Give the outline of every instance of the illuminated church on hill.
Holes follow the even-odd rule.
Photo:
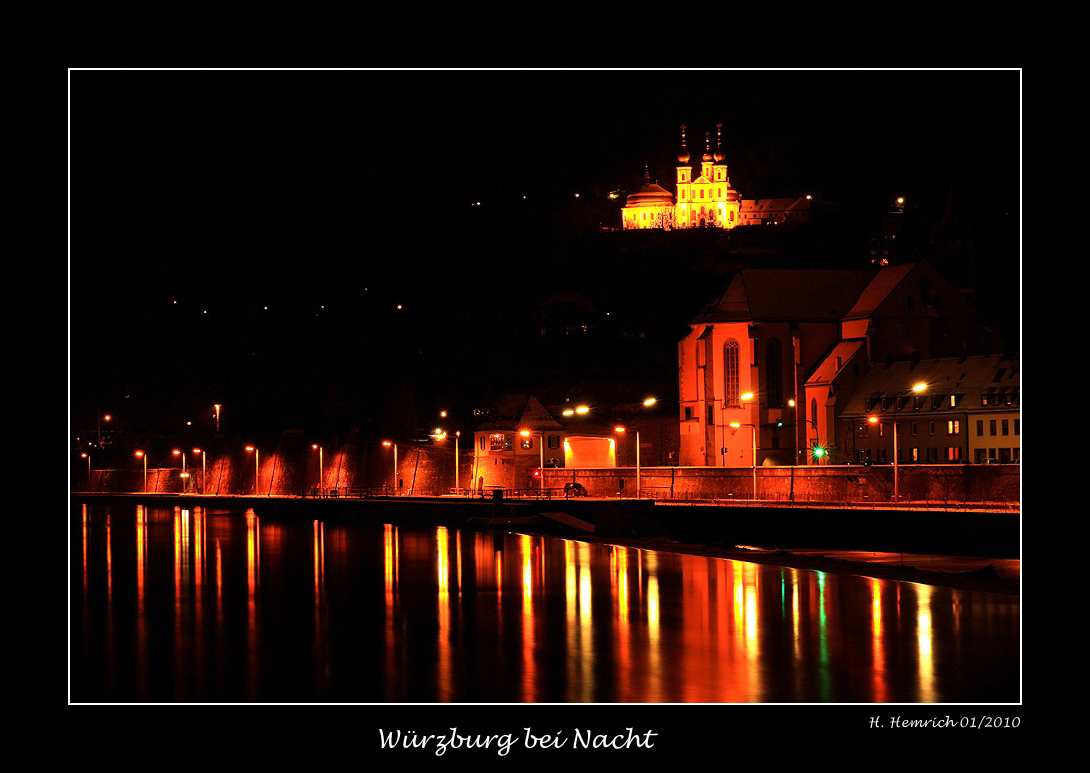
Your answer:
[[[710,149],[710,133],[706,133],[706,149],[701,158],[697,177],[692,177],[694,171],[686,145],[685,126],[682,126],[682,146],[678,158],[676,195],[650,180],[649,172],[645,171],[644,187],[629,196],[622,212],[622,226],[624,230],[653,228],[664,229],[709,227],[730,229],[742,225],[809,221],[810,198],[792,199],[744,200],[730,184],[721,144],[722,124],[717,124],[717,148],[714,154]]]

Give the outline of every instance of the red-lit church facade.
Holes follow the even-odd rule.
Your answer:
[[[928,263],[919,263],[856,271],[743,270],[737,273],[725,293],[690,324],[690,333],[679,343],[680,461],[681,466],[747,467],[860,461],[854,432],[858,422],[842,420],[872,373],[892,368],[895,363],[918,363],[939,358],[965,358],[993,351],[995,344],[970,303]],[[885,386],[891,396],[910,391],[917,381],[906,371],[906,383]],[[950,461],[947,451],[928,452],[925,447],[921,461]],[[937,385],[925,394],[936,395]],[[966,448],[965,455],[979,455]]]

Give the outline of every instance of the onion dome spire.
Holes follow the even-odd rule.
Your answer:
[[[722,148],[721,135],[722,137],[722,123],[717,123],[717,149],[714,156],[716,162],[722,162],[725,158]]]
[[[681,126],[682,143],[681,150],[678,155],[678,161],[683,164],[688,163],[690,159],[690,156],[686,147],[686,137],[685,133],[686,127],[683,123]]]
[[[713,157],[710,151],[710,132],[705,132],[706,144],[706,148],[705,152],[703,156],[703,161],[712,161]]]

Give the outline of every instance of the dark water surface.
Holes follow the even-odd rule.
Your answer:
[[[253,512],[96,504],[76,506],[71,519],[70,698],[73,702],[634,703],[812,703],[935,702],[1012,703],[1020,700],[1020,630],[1018,597],[551,538],[450,528],[405,527],[357,519],[285,521],[257,517]]]

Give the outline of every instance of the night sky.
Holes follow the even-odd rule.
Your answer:
[[[97,410],[127,417],[131,428],[168,430],[191,415],[203,421],[216,401],[239,423],[388,427],[391,419],[425,422],[439,404],[457,404],[559,378],[562,368],[518,343],[542,300],[566,289],[615,305],[621,319],[646,287],[672,292],[666,278],[651,273],[645,282],[623,265],[598,266],[582,235],[617,216],[607,193],[639,188],[645,170],[672,191],[681,124],[689,126],[689,152],[699,158],[705,133],[721,123],[732,185],[747,199],[812,194],[851,210],[880,214],[898,194],[930,213],[941,212],[953,189],[963,223],[974,226],[980,261],[993,262],[1004,304],[1018,303],[1018,209],[1021,195],[1021,73],[1008,71],[118,71],[70,71],[69,160],[70,420],[74,431],[92,424]],[[604,377],[601,360],[582,352],[589,377]],[[656,331],[669,344],[675,329]]]

